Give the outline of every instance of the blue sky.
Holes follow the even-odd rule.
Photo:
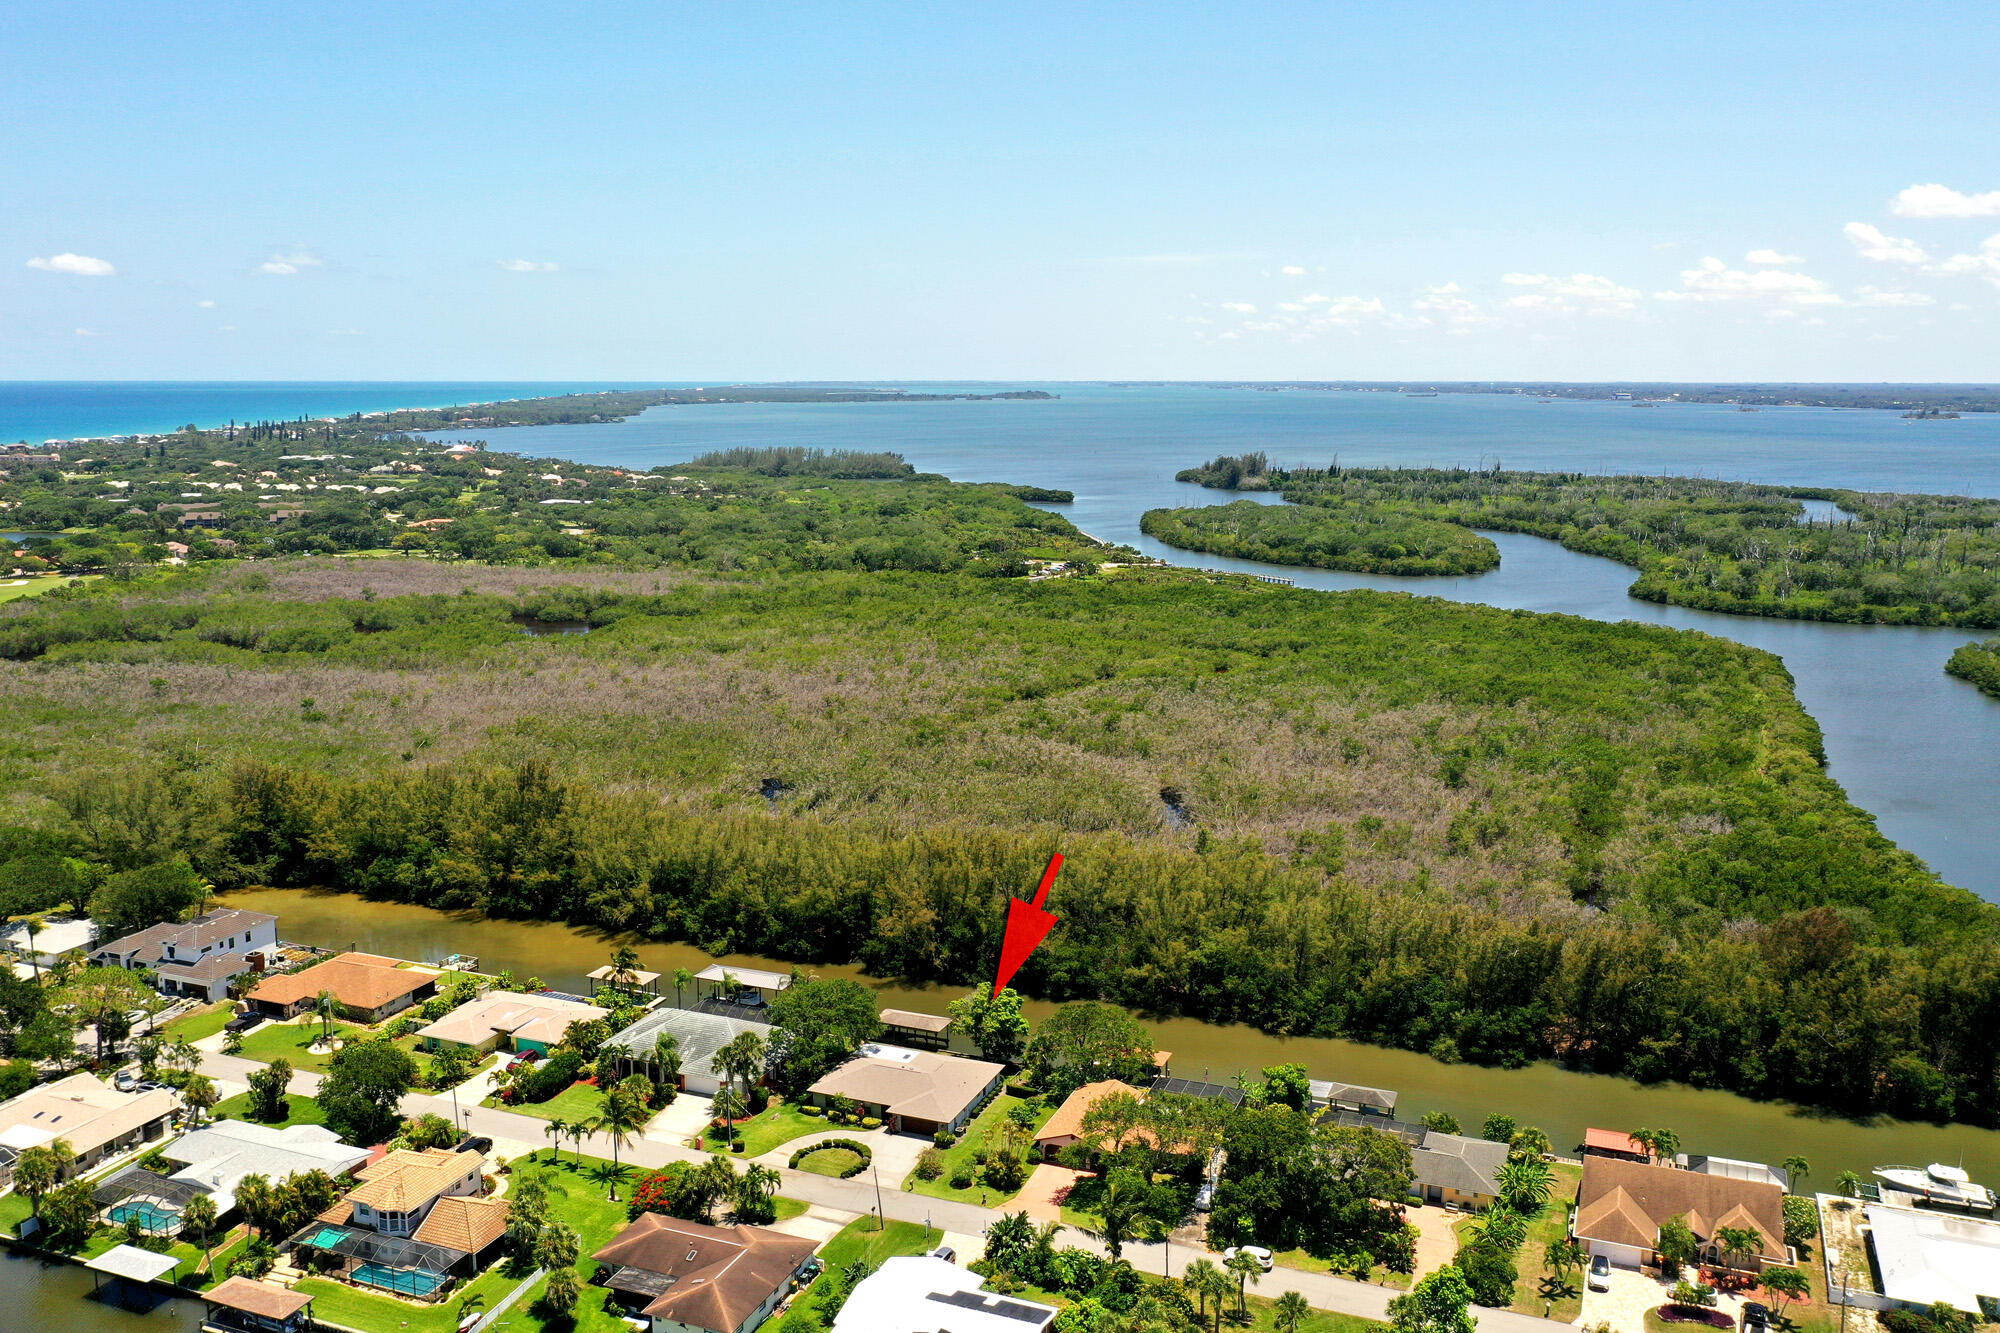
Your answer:
[[[2000,379],[2000,7],[1981,5],[715,5],[587,5],[9,5],[0,15],[0,378],[871,378],[1326,377]]]

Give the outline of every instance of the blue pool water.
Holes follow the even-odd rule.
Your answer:
[[[160,1208],[150,1203],[141,1202],[134,1204],[121,1204],[112,1208],[108,1215],[112,1222],[121,1224],[135,1223],[147,1231],[158,1234],[170,1233],[179,1227],[181,1220],[179,1213]]]
[[[398,1269],[372,1262],[357,1266],[348,1276],[356,1284],[376,1287],[404,1295],[430,1296],[447,1281],[444,1275],[418,1270]]]
[[[330,1248],[341,1240],[347,1233],[340,1227],[328,1226],[321,1229],[308,1239],[300,1243],[316,1248]]]

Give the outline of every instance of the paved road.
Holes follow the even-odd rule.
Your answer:
[[[907,1192],[886,1181],[878,1188],[870,1173],[844,1180],[779,1167],[784,1195],[854,1215],[876,1213],[878,1197],[883,1216],[978,1237],[1005,1211]],[[1267,1296],[1296,1289],[1316,1308],[1382,1321],[1394,1290],[1339,1277],[1281,1268],[1266,1276],[1256,1289]],[[458,1104],[459,1122],[472,1134],[529,1143],[548,1142],[541,1119],[505,1110]],[[1176,1275],[1198,1256],[1216,1257],[1208,1251],[1170,1243],[1126,1245],[1123,1256],[1144,1272]],[[709,1155],[677,1144],[642,1138],[618,1146],[619,1161],[653,1169],[674,1161],[701,1162]],[[1553,1333],[1570,1325],[1507,1311],[1478,1309],[1478,1326],[1487,1333]],[[262,1065],[238,1057],[205,1053],[201,1070],[219,1082],[240,1086]],[[401,1104],[405,1115],[438,1114],[450,1120],[454,1109],[451,1097],[412,1092]],[[582,1151],[609,1160],[614,1144],[602,1134],[583,1138]],[[316,1073],[297,1071],[289,1087],[294,1094],[312,1095],[321,1081]],[[1066,1241],[1103,1254],[1101,1244],[1074,1232]]]

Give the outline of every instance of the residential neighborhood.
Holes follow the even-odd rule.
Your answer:
[[[1049,1329],[1101,1299],[1102,1265],[1133,1265],[1217,1314],[1275,1320],[1276,1298],[1248,1291],[1251,1277],[1336,1311],[1378,1320],[1397,1292],[1458,1272],[1478,1319],[1513,1333],[1564,1323],[1615,1333],[1656,1333],[1669,1315],[1818,1333],[1841,1307],[1874,1315],[1946,1305],[1979,1316],[2000,1286],[2000,1224],[1954,1167],[1886,1168],[1848,1193],[1796,1195],[1805,1162],[1764,1163],[1705,1151],[1665,1130],[1590,1127],[1569,1147],[1500,1113],[1471,1128],[1440,1112],[1398,1120],[1401,1094],[1283,1065],[1228,1080],[1180,1075],[1128,1015],[1086,1004],[988,1059],[982,1002],[939,1014],[877,1005],[854,983],[717,963],[668,977],[618,953],[568,993],[457,957],[438,964],[285,942],[273,915],[216,906],[99,942],[77,930],[35,942],[52,988],[83,976],[126,979],[101,1002],[135,1007],[83,1030],[76,1055],[105,1056],[0,1101],[0,1211],[17,1243],[89,1261],[104,1281],[198,1293],[214,1327],[238,1333],[400,1329],[412,1311],[512,1300],[545,1324],[566,1308],[661,1332]],[[1078,1082],[1061,1074],[1077,1063],[1118,1074]],[[1329,1155],[1355,1163],[1340,1180],[1317,1174]],[[1267,1192],[1319,1202],[1272,1209]]]

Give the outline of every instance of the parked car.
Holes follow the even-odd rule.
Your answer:
[[[1204,1182],[1200,1187],[1194,1200],[1193,1206],[1196,1212],[1207,1212],[1211,1210],[1215,1191],[1214,1183]]]
[[[245,1013],[234,1016],[224,1024],[224,1032],[242,1033],[256,1026],[263,1021],[262,1015],[254,1013]]]
[[[466,1139],[457,1146],[457,1151],[471,1151],[489,1155],[493,1147],[493,1141],[490,1137],[480,1136],[475,1136]]]
[[[1745,1301],[1742,1307],[1741,1316],[1741,1326],[1746,1333],[1768,1329],[1771,1321],[1771,1313],[1767,1306],[1758,1301]]]
[[[1610,1265],[1607,1256],[1600,1254],[1593,1257],[1589,1269],[1588,1286],[1591,1291],[1604,1292],[1609,1290]]]
[[[941,1245],[928,1252],[929,1257],[939,1258],[947,1262],[956,1263],[956,1252],[950,1245]]]
[[[1274,1256],[1268,1248],[1252,1245],[1237,1247],[1230,1247],[1221,1253],[1225,1265],[1240,1252],[1248,1255],[1256,1261],[1263,1272],[1271,1272],[1274,1266]]]
[[[116,1090],[129,1093],[137,1090],[138,1081],[129,1071],[121,1070],[114,1076],[113,1085]]]
[[[151,1015],[146,1009],[135,1009],[126,1012],[124,1016],[129,1025],[135,1029],[143,1027]]]

